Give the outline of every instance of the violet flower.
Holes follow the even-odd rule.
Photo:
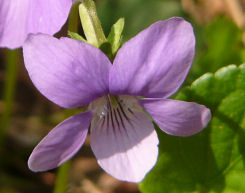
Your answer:
[[[39,32],[51,35],[59,31],[67,19],[70,9],[72,5],[72,0],[0,0],[0,47],[7,47],[13,49],[17,48],[22,46],[28,34],[33,33],[37,33]]]
[[[47,35],[31,35],[24,46],[24,60],[31,79],[40,92],[50,100],[60,106],[66,108],[74,108],[89,105],[88,111],[72,116],[55,127],[34,149],[28,161],[29,168],[34,171],[44,171],[57,167],[73,156],[82,146],[90,127],[91,137],[91,146],[100,166],[108,173],[120,180],[135,182],[141,181],[149,170],[153,167],[156,162],[158,154],[158,138],[147,112],[163,131],[171,135],[180,136],[189,136],[200,132],[207,124],[211,117],[210,111],[205,106],[190,102],[177,101],[167,98],[177,91],[184,80],[190,68],[194,55],[195,39],[191,25],[181,18],[172,18],[165,21],[160,21],[155,23],[124,44],[115,57],[113,65],[104,53],[97,48],[80,41],[67,38],[57,39]]]

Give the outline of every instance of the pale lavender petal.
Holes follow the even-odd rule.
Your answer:
[[[80,149],[84,142],[87,135],[88,129],[92,119],[92,114],[89,112],[85,112],[80,114],[73,116],[67,119],[61,123],[52,130],[50,132],[35,148],[32,153],[28,161],[28,165],[31,170],[36,172],[41,171],[46,171],[57,167],[69,159]]]
[[[194,54],[195,44],[195,39],[192,26],[187,22],[184,19],[175,17],[164,21],[160,21],[155,23],[124,44],[117,54],[112,68],[110,72],[110,77],[109,81],[110,85],[110,92],[114,94],[126,94],[142,96],[153,98],[161,98],[170,96],[178,89],[184,80],[191,66]]]
[[[133,182],[138,182],[142,180],[146,174],[156,163],[158,152],[158,138],[153,125],[144,112],[128,107],[122,102],[117,108],[113,108],[112,105],[106,105],[108,108],[108,112],[101,115],[99,120],[93,122],[91,126],[91,146],[100,166],[108,173],[118,179],[121,180]]]
[[[60,30],[60,29],[66,21],[72,4],[72,0],[0,0],[0,47],[7,47],[13,49],[22,46],[28,34],[33,33],[37,33],[39,32],[52,35]]]
[[[140,99],[139,102],[141,105],[149,114],[159,127],[162,130],[168,134],[178,136],[190,136],[195,134],[199,132],[206,127],[211,118],[211,113],[209,109],[202,105],[196,104],[198,103],[180,101],[167,99]]]
[[[97,48],[83,42],[67,38],[57,39],[48,35],[40,34],[36,35],[31,35],[23,46],[23,50],[25,65],[32,81],[39,91],[50,100],[59,105],[66,108],[72,108],[86,105],[96,98],[106,95],[108,92],[108,84],[109,71],[111,64],[108,58]]]

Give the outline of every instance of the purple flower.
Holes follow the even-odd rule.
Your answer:
[[[31,170],[36,171],[44,171],[57,167],[69,159],[82,147],[90,126],[91,136],[91,146],[100,166],[107,172],[117,179],[134,182],[138,182],[142,180],[147,172],[153,167],[156,162],[158,154],[158,138],[147,112],[162,130],[170,135],[181,136],[189,136],[200,132],[207,124],[211,117],[210,111],[205,106],[190,102],[178,101],[166,98],[177,91],[184,80],[190,68],[194,55],[195,39],[191,25],[181,18],[172,18],[165,21],[160,21],[155,23],[124,44],[115,57],[113,65],[104,53],[97,48],[80,41],[67,38],[57,39],[47,35],[31,35],[24,46],[24,54],[25,64],[31,79],[40,92],[50,100],[60,106],[66,108],[74,108],[89,105],[87,111],[69,118],[58,125],[36,146],[31,155],[28,163]],[[145,98],[136,96],[144,96]]]
[[[13,49],[17,48],[22,46],[28,34],[33,33],[37,33],[39,32],[52,35],[58,31],[59,31],[62,26],[65,22],[68,16],[70,9],[72,5],[72,0],[0,0],[0,47],[7,47]]]

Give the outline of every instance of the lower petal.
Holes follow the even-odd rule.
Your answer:
[[[28,161],[28,165],[31,170],[36,172],[49,170],[57,167],[72,157],[80,148],[83,144],[87,135],[88,129],[92,119],[92,115],[89,111],[71,117],[67,119],[54,128],[35,148],[32,153]]]
[[[91,126],[91,146],[100,166],[108,173],[118,179],[121,180],[133,182],[138,182],[142,180],[146,174],[156,163],[158,152],[158,138],[151,121],[147,118],[145,114],[137,103],[137,101],[128,100],[122,97],[120,98],[117,106],[115,106],[109,101],[106,102],[107,111],[102,113],[98,118],[94,120]],[[136,104],[138,106],[134,108]]]
[[[202,105],[196,104],[198,103],[180,101],[167,99],[140,99],[139,102],[144,109],[149,113],[153,120],[157,123],[161,130],[162,130],[168,134],[178,136],[190,136],[195,134],[199,132],[206,127],[211,118],[211,113],[209,109]]]

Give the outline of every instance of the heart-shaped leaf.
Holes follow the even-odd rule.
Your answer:
[[[210,108],[212,112],[212,120],[208,126],[200,133],[191,137],[185,138],[170,136],[159,131],[160,147],[160,152],[158,161],[155,167],[147,176],[144,181],[140,184],[140,188],[143,193],[160,193],[164,192],[179,193],[199,192],[226,193],[238,193],[245,192],[245,65],[238,66],[230,65],[219,70],[214,74],[209,73],[204,75],[194,82],[191,87],[184,90],[176,97],[180,100],[193,101],[203,104]]]

